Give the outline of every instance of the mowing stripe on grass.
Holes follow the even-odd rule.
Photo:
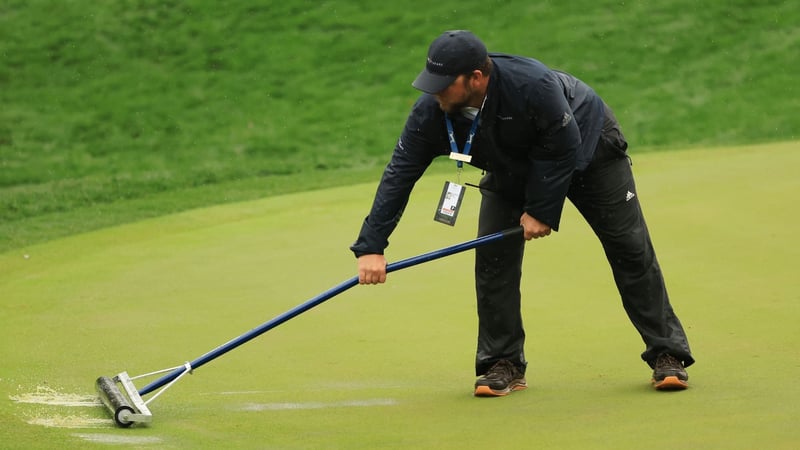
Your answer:
[[[324,403],[326,402],[280,403],[251,403],[239,408],[244,411],[268,411],[291,410],[302,410],[317,409],[338,408],[361,407],[386,406],[393,406],[399,404],[395,399],[388,399],[376,398],[378,399],[356,400]]]
[[[86,441],[107,444],[129,444],[134,445],[157,444],[162,443],[162,439],[157,437],[126,436],[111,434],[78,433],[77,433],[73,435]]]

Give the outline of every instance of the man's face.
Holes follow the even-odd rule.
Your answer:
[[[461,75],[442,91],[434,95],[438,102],[441,110],[450,114],[460,111],[464,107],[468,106],[472,97],[473,91],[469,83],[470,78],[466,75]]]

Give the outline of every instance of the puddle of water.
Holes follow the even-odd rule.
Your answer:
[[[78,416],[49,416],[45,417],[33,417],[27,420],[28,424],[48,427],[77,429],[88,428],[107,428],[113,426],[113,420],[109,419],[90,418]]]
[[[158,437],[143,437],[109,434],[77,433],[73,435],[86,441],[107,444],[134,444],[138,445],[151,444],[158,444],[162,442],[162,439]]]

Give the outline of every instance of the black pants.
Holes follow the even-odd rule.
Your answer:
[[[694,363],[684,331],[670,304],[664,281],[651,241],[636,193],[630,161],[621,147],[603,136],[592,162],[585,170],[574,174],[568,197],[589,224],[601,242],[610,265],[625,310],[647,347],[640,357],[652,367],[658,355],[664,352],[670,353],[687,365]],[[524,371],[527,364],[524,353],[525,336],[520,309],[520,286],[521,270],[525,241],[520,238],[508,238],[476,249],[475,280],[476,284],[479,327],[476,361],[476,375],[482,375],[498,360],[507,359]],[[495,192],[483,190],[478,234],[482,236],[518,225],[522,210],[521,203]],[[574,278],[575,274],[564,274],[564,282]],[[481,185],[491,185],[491,180],[486,180]]]

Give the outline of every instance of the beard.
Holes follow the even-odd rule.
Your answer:
[[[464,107],[470,106],[468,100],[464,100],[455,102],[448,103],[444,103],[441,101],[439,101],[439,105],[440,109],[446,113],[451,114],[461,111]]]
[[[461,111],[464,108],[470,106],[473,95],[473,91],[470,87],[467,79],[462,81],[464,88],[463,95],[456,99],[444,99],[437,96],[437,99],[440,109],[446,113],[451,114]]]

